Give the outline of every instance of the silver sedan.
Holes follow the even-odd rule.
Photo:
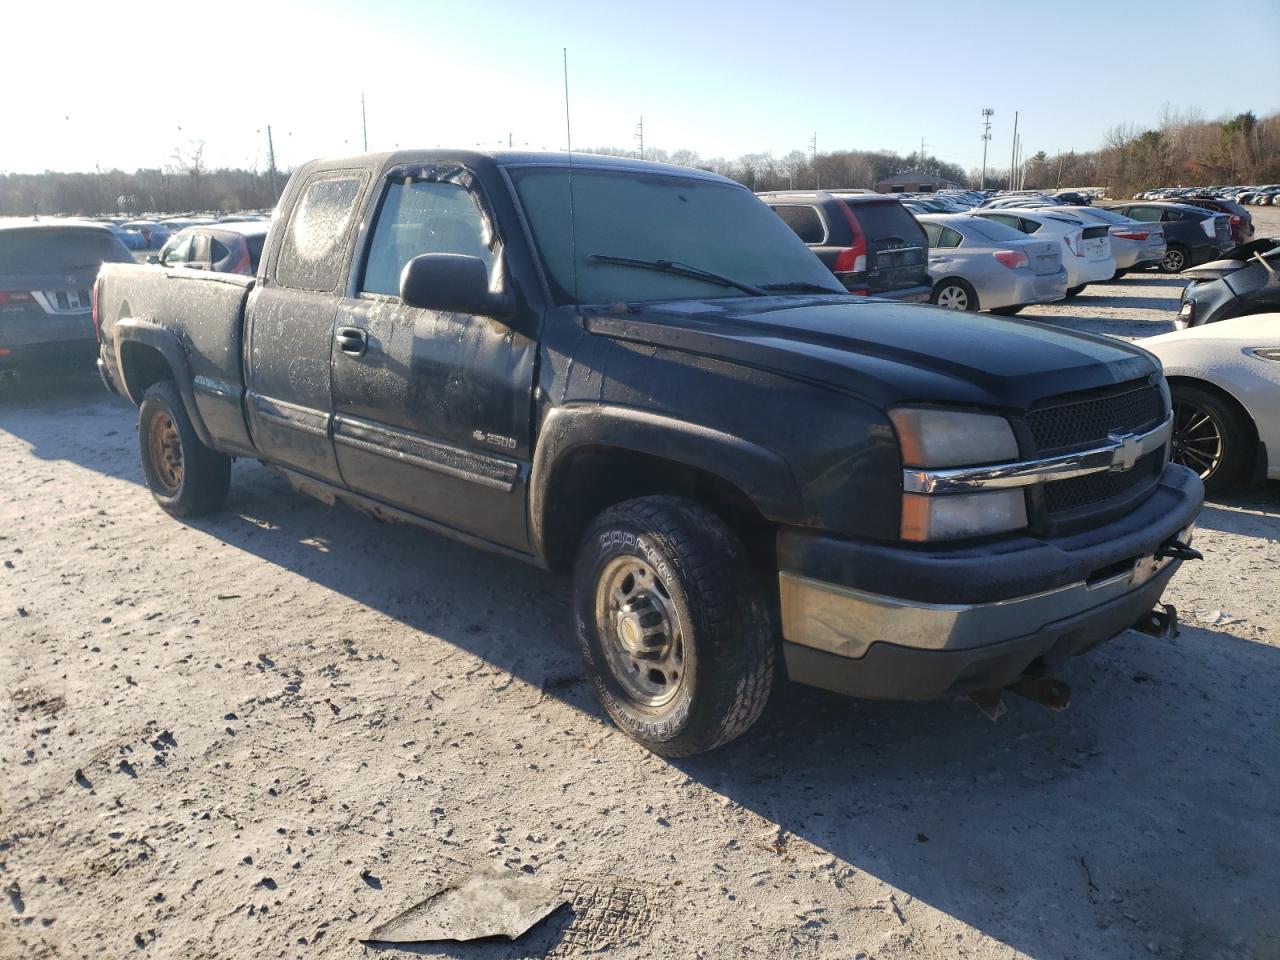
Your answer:
[[[1066,295],[1068,281],[1060,242],[1056,239],[1036,239],[1010,227],[983,218],[962,214],[931,214],[918,217],[930,241],[928,272],[933,288],[931,302],[947,308],[963,310],[987,310],[1012,315],[1026,305],[1062,300]]]

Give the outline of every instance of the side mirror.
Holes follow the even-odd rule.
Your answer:
[[[488,272],[482,260],[469,255],[434,253],[420,255],[410,260],[403,268],[400,279],[400,298],[405,305],[422,309],[487,316],[502,319],[511,315],[513,306],[508,296],[490,292]]]
[[[155,265],[160,263],[159,254],[149,254],[146,258],[146,263]]]

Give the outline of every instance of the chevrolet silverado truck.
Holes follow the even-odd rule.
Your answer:
[[[158,505],[177,517],[216,510],[228,494],[232,458],[256,458],[282,473],[299,490],[573,575],[573,624],[591,684],[613,721],[648,748],[671,757],[709,750],[743,734],[761,714],[777,676],[864,698],[931,699],[1019,688],[1136,624],[1158,633],[1170,619],[1154,607],[1183,559],[1204,492],[1195,473],[1169,461],[1170,398],[1157,360],[1133,344],[1011,320],[849,295],[789,227],[740,184],[697,170],[598,156],[510,152],[404,151],[305,164],[288,182],[255,277],[140,265],[105,265],[93,290],[103,382],[138,405],[141,466]]]

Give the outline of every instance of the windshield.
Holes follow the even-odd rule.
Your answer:
[[[557,303],[604,303],[743,296],[743,290],[674,271],[638,269],[601,258],[672,261],[756,287],[778,284],[808,284],[836,293],[845,292],[827,269],[781,219],[743,187],[699,178],[625,170],[574,169],[572,205],[575,218],[573,236],[570,230],[570,194],[567,168],[535,167],[510,171]]]

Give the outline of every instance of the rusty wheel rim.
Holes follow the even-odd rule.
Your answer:
[[[168,493],[176,494],[181,486],[183,474],[183,462],[181,442],[175,422],[169,414],[160,412],[153,417],[150,424],[148,437],[150,457],[156,477]]]

